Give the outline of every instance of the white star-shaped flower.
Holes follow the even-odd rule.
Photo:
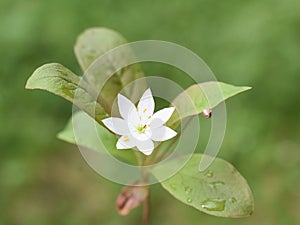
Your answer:
[[[146,155],[150,155],[154,149],[154,145],[153,141],[165,141],[172,138],[177,134],[175,131],[164,125],[169,119],[173,113],[175,109],[174,107],[165,108],[160,110],[155,113],[154,112],[155,103],[150,89],[147,89],[144,93],[139,102],[137,107],[128,99],[122,95],[118,93],[118,105],[120,114],[122,118],[113,117],[107,118],[102,121],[107,128],[118,135],[121,135],[116,145],[116,149],[127,149],[135,147],[140,151]]]

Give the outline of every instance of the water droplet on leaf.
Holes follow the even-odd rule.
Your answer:
[[[225,207],[226,200],[222,199],[208,199],[204,200],[201,204],[201,207],[209,211],[223,211]]]
[[[213,181],[215,182],[210,182],[209,185],[212,189],[216,189],[218,186],[226,184],[222,181]]]
[[[187,200],[187,203],[191,203],[193,201],[192,198],[187,198],[186,202]]]
[[[207,171],[206,171],[204,175],[209,178],[213,177],[213,172],[209,170]]]
[[[185,187],[185,192],[186,194],[190,194],[192,192],[192,188],[188,186]]]

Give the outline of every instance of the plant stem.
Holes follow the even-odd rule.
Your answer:
[[[141,166],[143,166],[143,163],[144,159],[142,155],[137,151],[134,150],[134,153],[136,157],[138,165]]]
[[[142,225],[147,225],[149,224],[149,220],[150,206],[150,189],[148,189],[148,194],[144,202],[143,214]]]
[[[153,154],[152,155],[149,159],[150,160],[146,160],[145,165],[148,164],[154,163],[156,161],[157,155],[159,152],[159,150],[162,146],[164,142],[160,142],[154,150]]]
[[[191,116],[187,122],[184,125],[182,129],[174,139],[167,147],[167,148],[162,154],[157,157],[158,149],[160,149],[162,145],[162,143],[159,144],[156,149],[156,154],[154,158],[157,161],[162,160],[165,155],[169,152],[173,144],[176,143],[177,140],[181,134],[182,133],[183,133],[194,117],[195,116]],[[149,223],[150,205],[150,187],[148,190],[148,194],[144,202],[143,214],[142,225],[148,225]],[[147,181],[148,175],[146,170],[145,172],[142,168],[142,176],[143,176],[145,181]],[[141,159],[138,161],[143,162],[139,164],[146,165],[147,159],[144,157],[142,161]]]

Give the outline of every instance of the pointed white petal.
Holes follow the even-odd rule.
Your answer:
[[[155,104],[150,88],[146,90],[140,100],[137,107],[139,115],[143,121],[149,117],[150,116],[149,120],[153,114],[154,110]]]
[[[131,126],[136,127],[140,124],[140,117],[136,109],[136,108],[133,110],[132,110],[129,112],[127,120],[128,124],[131,124]]]
[[[170,108],[165,108],[158,111],[152,116],[152,120],[158,119],[162,121],[163,124],[167,122],[169,120],[173,113],[175,109],[175,107],[168,107]]]
[[[124,118],[122,119],[128,120],[129,114],[132,112],[136,112],[136,108],[134,104],[128,99],[124,96],[120,94],[118,94],[118,104],[120,115]]]
[[[154,148],[154,144],[152,140],[151,139],[147,139],[149,140],[141,141],[137,142],[137,146],[138,150],[145,154],[145,155],[149,155],[153,152]]]
[[[127,122],[125,120],[118,118],[111,117],[109,118],[103,119],[102,121],[107,128],[113,132],[119,135],[125,135],[129,133],[131,131],[129,131]]]
[[[157,128],[151,128],[152,132],[152,134],[151,139],[155,141],[165,141],[172,138],[178,134],[175,131],[168,127],[164,126]]]
[[[128,135],[122,135],[124,136],[120,137],[116,145],[117,149],[129,149],[134,147],[135,145],[136,147],[136,142],[134,138],[132,136]]]
[[[152,129],[155,128],[162,127],[164,123],[164,121],[162,121],[162,120],[158,118],[155,118],[150,121],[150,126]]]

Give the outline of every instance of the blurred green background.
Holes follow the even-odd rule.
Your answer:
[[[153,186],[150,224],[212,224],[285,224],[300,224],[300,107],[299,103],[300,91],[300,0],[252,0],[248,1],[232,0],[146,1],[98,0],[74,1],[54,0],[50,1],[36,0],[0,0],[0,47],[1,51],[0,74],[0,145],[1,149],[0,164],[0,225],[44,225],[57,224],[66,225],[99,224],[140,224],[141,216],[141,209],[136,209],[126,217],[119,216],[115,210],[115,199],[121,187],[102,178],[89,168],[76,147],[56,139],[56,135],[64,126],[71,113],[71,104],[61,98],[42,91],[28,91],[24,89],[26,80],[37,67],[48,62],[59,62],[68,67],[78,74],[82,74],[73,53],[73,46],[77,37],[84,29],[95,26],[104,26],[117,30],[130,41],[149,39],[156,39],[174,42],[189,48],[203,58],[221,81],[238,85],[251,85],[254,89],[227,101],[228,118],[227,133],[219,156],[233,163],[248,181],[254,193],[256,205],[255,213],[248,218],[238,219],[229,219],[213,217],[199,212],[177,201],[158,185]],[[153,75],[151,68],[147,67],[146,73]],[[159,67],[155,67],[154,72],[159,72]],[[163,72],[168,73],[167,69],[163,67]]]

